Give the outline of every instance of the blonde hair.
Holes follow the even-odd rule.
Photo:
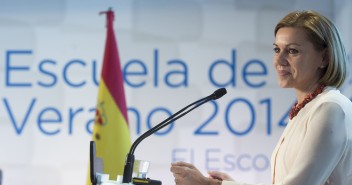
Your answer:
[[[324,73],[320,79],[319,83],[329,86],[333,86],[339,88],[344,82],[346,78],[347,74],[347,62],[348,62],[345,49],[343,44],[338,30],[335,26],[330,20],[316,12],[311,10],[306,11],[298,11],[292,12],[287,15],[282,19],[279,22],[276,26],[274,32],[275,36],[279,29],[285,27],[294,27],[303,28],[306,32],[309,40],[314,46],[317,51],[321,51],[327,49],[325,58],[328,60],[327,68],[326,66]]]

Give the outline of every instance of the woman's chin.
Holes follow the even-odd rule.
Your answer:
[[[291,84],[285,82],[279,81],[278,84],[281,88],[290,88],[293,87],[289,85]]]

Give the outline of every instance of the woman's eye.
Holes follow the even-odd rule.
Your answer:
[[[297,54],[298,52],[298,50],[294,49],[288,49],[288,53],[291,54]]]
[[[275,48],[272,50],[276,53],[279,53],[280,51],[280,49],[279,48]]]

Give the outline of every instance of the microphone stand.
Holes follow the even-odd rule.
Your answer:
[[[206,97],[196,101],[190,104],[177,112],[160,123],[149,130],[147,131],[138,138],[136,140],[132,145],[128,154],[127,154],[125,166],[124,165],[123,183],[130,183],[132,179],[133,168],[134,164],[134,152],[138,144],[147,137],[168,125],[171,123],[187,114],[196,108],[211,100],[214,100],[219,98],[226,94],[227,92],[225,88],[221,88],[217,90],[212,94]]]

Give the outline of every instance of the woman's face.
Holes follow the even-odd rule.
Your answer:
[[[311,88],[315,88],[321,76],[321,70],[327,65],[323,60],[324,56],[324,52],[316,50],[313,45],[307,38],[305,30],[303,28],[285,27],[279,29],[276,34],[275,38],[274,47],[274,57],[273,61],[275,68],[277,72],[279,85],[286,88],[289,87],[297,89],[304,91],[307,90],[311,90]]]

